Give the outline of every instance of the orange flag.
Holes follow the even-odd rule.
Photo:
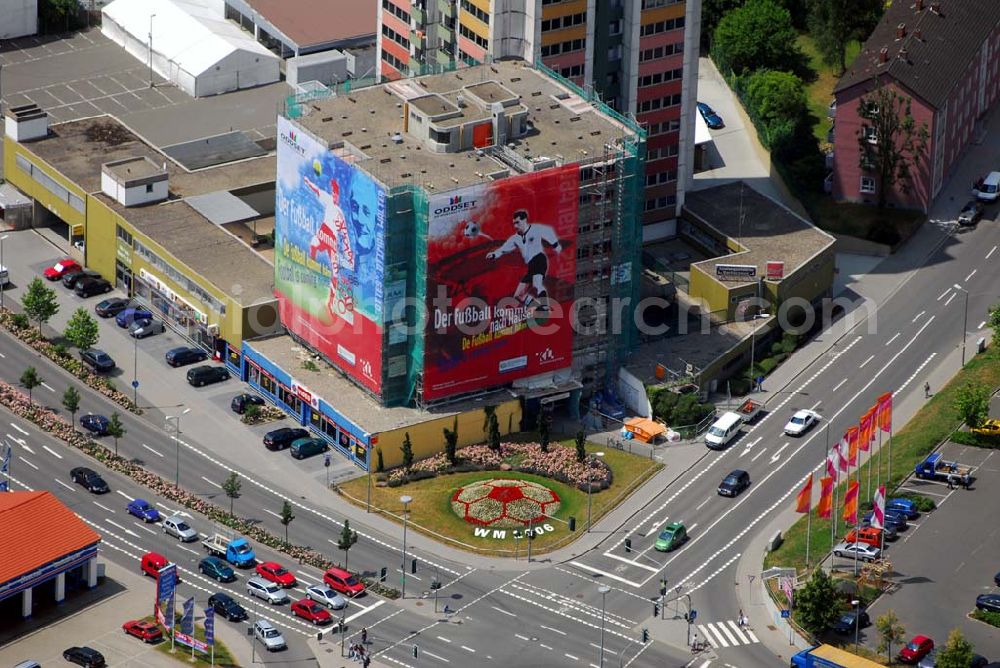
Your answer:
[[[812,475],[811,474],[803,489],[797,494],[796,512],[801,513],[808,513],[811,508]]]
[[[857,466],[857,456],[860,438],[859,435],[859,427],[851,426],[844,435],[844,441],[846,441],[848,446],[848,461],[851,466]]]
[[[859,426],[859,446],[861,450],[867,452],[874,438],[876,423],[876,414],[878,410],[877,405],[869,409],[862,417]]]
[[[817,508],[817,515],[819,518],[830,519],[832,512],[832,496],[834,479],[831,477],[821,477],[821,496]]]
[[[887,392],[878,397],[877,403],[878,409],[878,425],[881,431],[888,433],[892,431],[892,405],[893,393]]]
[[[857,519],[859,484],[858,480],[849,483],[845,497],[844,508],[842,517],[848,524],[855,524]]]

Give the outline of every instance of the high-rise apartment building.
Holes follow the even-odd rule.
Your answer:
[[[633,116],[648,133],[643,231],[646,241],[674,234],[673,224],[692,172],[701,0],[379,0],[378,65],[381,76],[388,79],[402,78],[464,63],[477,63],[492,59],[517,58],[545,65],[620,112]]]

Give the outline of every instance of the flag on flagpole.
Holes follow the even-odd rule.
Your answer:
[[[867,452],[874,439],[876,423],[876,414],[878,410],[878,405],[871,407],[862,417],[859,424],[859,445],[862,450]]]
[[[871,525],[876,528],[883,528],[885,523],[885,485],[879,486],[873,499],[873,515]]]
[[[837,446],[835,446],[828,454],[826,461],[826,468],[827,476],[836,481],[838,477],[838,471],[837,467],[838,463],[837,450]]]
[[[850,427],[841,440],[841,450],[848,452],[847,458],[850,466],[858,466],[858,460],[857,456],[858,452],[858,431],[857,427]]]
[[[832,505],[833,487],[835,478],[829,476],[821,478],[821,494],[819,502],[817,506],[817,515],[819,518],[830,519],[832,512]]]
[[[845,496],[844,507],[842,518],[849,524],[855,524],[857,520],[859,485],[859,481],[853,481],[849,483]]]
[[[849,463],[847,458],[842,450],[839,446],[839,444],[833,448],[836,452],[838,457],[838,467],[840,472],[849,472]]]
[[[811,506],[811,497],[813,476],[811,474],[803,488],[797,495],[796,512],[801,513],[806,513],[810,512]]]
[[[893,396],[892,392],[887,392],[877,398],[878,414],[878,426],[882,432],[891,432],[892,428],[892,402]]]

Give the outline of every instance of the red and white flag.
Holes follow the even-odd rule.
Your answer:
[[[873,514],[871,524],[874,528],[884,528],[885,508],[885,486],[883,485],[878,487],[873,500]]]
[[[835,451],[837,446],[834,447],[828,454],[826,461],[826,468],[827,476],[836,481],[838,478],[837,462],[838,456]]]
[[[839,471],[844,472],[849,472],[849,461],[846,454],[843,450],[845,448],[837,447],[841,444],[839,444],[833,448],[837,454],[839,462]]]

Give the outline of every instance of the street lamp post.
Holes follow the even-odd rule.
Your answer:
[[[153,27],[153,20],[157,14],[151,13],[149,19],[148,50],[149,81],[149,88],[154,87],[153,74],[153,37],[152,33]]]
[[[855,610],[855,654],[857,654],[859,650],[859,631],[860,609],[860,600],[855,599],[851,601],[852,606],[854,606]]]
[[[968,312],[969,292],[956,283],[952,286],[965,294],[963,326],[962,341],[962,367],[964,368],[966,357],[966,341],[968,337]]]
[[[133,400],[136,407],[138,409],[137,391],[138,387],[137,370],[137,345],[138,337],[134,334],[132,335],[133,341],[133,379],[132,383],[133,391]],[[130,325],[129,329],[131,329]]]
[[[403,535],[401,572],[402,576],[401,585],[401,598],[405,598],[406,572],[406,544],[407,530],[408,508],[408,504],[412,501],[412,497],[406,495],[402,495],[399,500],[403,503]]]
[[[590,460],[590,465],[588,468],[588,505],[587,528],[587,533],[589,533],[591,528],[592,504],[592,473],[593,475],[592,465],[595,460],[594,458],[599,458],[604,456],[605,452],[595,452]]]
[[[6,282],[5,278],[0,277],[0,311],[2,311],[4,307],[3,300],[3,293],[5,286]],[[0,236],[0,269],[4,269],[3,260],[3,240],[7,239],[9,235]]]
[[[175,488],[179,489],[179,457],[180,433],[180,418],[189,412],[191,408],[187,408],[175,416],[166,416],[166,421],[174,421],[173,431],[173,435],[175,443],[176,466],[175,479]]]
[[[612,589],[606,585],[601,585],[598,590],[602,597],[601,622],[600,651],[599,667],[603,668],[604,664],[604,639],[605,631],[606,609],[606,595]]]
[[[751,384],[752,389],[755,385],[756,376],[754,376],[755,352],[755,343],[758,326],[756,320],[769,318],[771,316],[766,313],[761,314],[756,314],[751,317],[754,322],[752,330],[751,345],[751,362],[750,366]]]

